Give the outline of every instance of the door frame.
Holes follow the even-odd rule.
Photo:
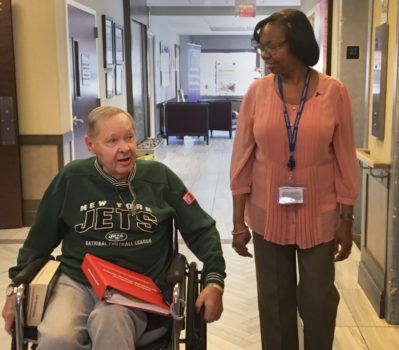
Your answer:
[[[156,137],[155,116],[156,103],[155,74],[155,37],[153,33],[147,30],[147,72],[148,82],[147,86],[148,90],[148,111],[149,117],[148,115],[149,125],[149,135],[152,139]]]
[[[392,161],[391,172],[391,185],[389,191],[388,216],[387,255],[386,300],[386,319],[388,323],[395,324],[399,324],[399,300],[397,290],[399,286],[399,223],[397,214],[397,210],[399,203],[399,151],[398,147],[399,135],[399,89],[397,85],[399,82],[399,36],[397,33],[395,45],[394,64],[396,68],[396,73],[393,79],[395,80],[392,85],[394,98],[392,119],[391,140],[391,157]],[[398,28],[399,22],[399,7],[397,7],[396,24],[396,28]]]
[[[140,38],[140,41],[142,50],[141,55],[142,71],[143,83],[142,81],[143,107],[144,111],[143,120],[143,126],[144,132],[143,139],[138,139],[137,142],[140,142],[146,139],[150,134],[149,108],[148,85],[148,62],[147,57],[148,53],[147,42],[147,36],[148,28],[146,25],[132,17],[131,17],[129,22],[130,30],[130,36],[128,40],[130,40],[130,64],[133,66],[132,42],[134,34],[132,28],[133,25],[138,25],[140,28],[140,33],[137,33]],[[134,71],[135,70],[131,69],[131,73],[132,77],[131,82],[132,86],[131,91],[131,95],[128,95],[128,110],[131,114],[135,116],[135,108],[133,96],[134,96],[134,78],[133,80]],[[129,109],[129,101],[131,101],[131,112]],[[137,127],[136,129],[136,138],[137,136]],[[127,44],[125,48],[128,48]]]
[[[176,98],[178,98],[179,90],[181,89],[180,72],[180,46],[179,44],[175,44],[174,47],[174,62],[175,88],[175,92]]]

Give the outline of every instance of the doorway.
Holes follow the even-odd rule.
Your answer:
[[[73,119],[73,159],[87,158],[90,154],[84,143],[85,127],[87,116],[91,110],[99,105],[99,89],[98,74],[97,51],[97,41],[96,18],[95,12],[91,9],[78,7],[68,4],[69,53],[71,92]]]
[[[155,61],[154,57],[155,39],[153,34],[147,31],[147,55],[148,77],[148,93],[149,111],[150,137],[155,139],[155,105],[156,101],[155,94]]]

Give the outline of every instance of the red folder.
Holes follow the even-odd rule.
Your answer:
[[[109,303],[115,303],[140,309],[149,312],[170,316],[170,308],[165,302],[163,298],[162,292],[152,279],[147,276],[119,266],[90,254],[86,254],[82,264],[82,269],[88,280],[99,298]]]

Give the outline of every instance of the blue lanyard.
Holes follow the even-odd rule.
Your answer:
[[[284,118],[286,126],[289,145],[289,150],[290,154],[289,159],[287,165],[290,171],[294,169],[296,165],[294,155],[295,147],[297,139],[298,129],[299,124],[302,114],[305,102],[309,84],[310,78],[310,69],[308,69],[305,76],[305,80],[303,89],[298,110],[296,116],[293,128],[291,128],[288,111],[284,100],[283,91],[283,86],[282,79],[280,75],[277,76],[278,82],[278,87],[281,98],[283,102],[283,106]]]

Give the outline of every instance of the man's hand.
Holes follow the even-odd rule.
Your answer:
[[[223,306],[222,297],[223,292],[216,288],[209,283],[202,291],[198,297],[195,304],[196,310],[198,313],[203,305],[205,309],[204,313],[204,317],[205,321],[209,323],[218,320],[221,316],[223,310]]]
[[[5,323],[4,329],[8,332],[11,336],[14,325],[15,319],[15,315],[16,295],[14,294],[12,295],[7,297],[2,311],[2,318],[3,316]]]
[[[352,221],[345,221],[341,220],[340,224],[335,234],[334,241],[335,241],[334,254],[334,262],[342,261],[348,258],[351,252],[352,245],[353,241],[352,234]]]

